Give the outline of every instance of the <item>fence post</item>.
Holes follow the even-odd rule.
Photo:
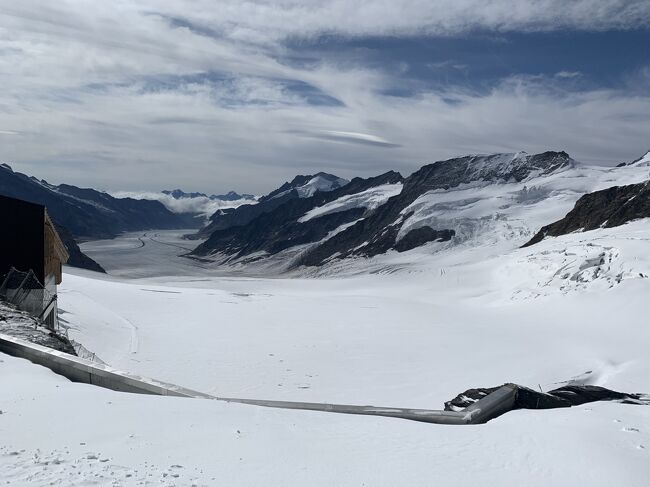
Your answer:
[[[3,290],[6,289],[6,285],[15,269],[12,267],[7,273],[4,277],[2,284],[0,284],[0,294],[4,295],[5,294]]]

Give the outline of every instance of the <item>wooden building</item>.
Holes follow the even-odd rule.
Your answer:
[[[55,228],[47,212],[45,206],[21,200],[0,195],[0,276],[6,275],[12,267],[20,271],[25,272],[32,270],[42,285],[52,293],[56,295],[56,284],[60,284],[62,277],[62,265],[66,263],[69,257],[68,253]]]

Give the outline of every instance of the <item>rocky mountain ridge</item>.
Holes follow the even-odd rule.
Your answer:
[[[163,194],[171,196],[175,199],[198,198],[207,198],[211,200],[226,201],[251,200],[256,200],[255,196],[251,194],[240,194],[234,191],[229,191],[228,193],[219,195],[215,194],[208,195],[200,192],[190,192],[188,193],[180,189],[176,189],[172,190],[161,190]]]
[[[456,229],[448,226],[434,228],[427,225],[420,225],[402,232],[403,225],[414,213],[405,210],[419,197],[431,191],[446,190],[464,185],[497,184],[503,182],[519,182],[531,178],[559,172],[573,167],[575,163],[566,152],[549,152],[531,155],[525,153],[464,156],[426,165],[406,178],[392,172],[373,178],[365,179],[357,178],[343,187],[325,193],[317,192],[311,197],[300,200],[295,187],[306,182],[308,177],[298,177],[259,200],[255,214],[245,206],[217,216],[203,232],[209,238],[192,253],[198,256],[222,255],[236,259],[248,256],[274,255],[290,248],[302,248],[293,266],[320,266],[329,260],[355,256],[371,257],[392,250],[403,252],[433,241],[450,241],[456,234]],[[355,204],[350,204],[350,195],[358,195],[371,188],[400,183],[399,191],[386,191],[380,205],[372,205],[359,196]],[[339,211],[318,211],[326,207],[339,207]],[[311,214],[321,215],[313,218],[306,218]],[[274,205],[264,209],[265,204]]]
[[[234,208],[220,209],[210,217],[210,222],[196,234],[193,238],[208,238],[216,231],[247,224],[259,216],[272,211],[290,200],[311,197],[317,192],[323,193],[335,190],[346,185],[348,181],[331,174],[320,172],[313,175],[298,175],[292,181],[283,183],[280,187],[259,198],[256,204],[247,204]]]
[[[266,211],[257,215],[241,225],[233,225],[213,231],[207,241],[198,246],[194,251],[194,255],[209,255],[215,251],[240,256],[262,251],[272,255],[290,247],[319,241],[341,226],[362,217],[366,212],[364,207],[356,207],[322,216],[306,222],[297,222],[300,218],[313,209],[348,195],[362,192],[372,187],[399,183],[403,180],[399,173],[391,171],[376,177],[364,179],[356,178],[345,185],[329,191],[316,191],[311,197],[303,198],[297,196],[295,186],[288,190],[273,192],[274,196],[261,198],[257,206],[267,206]],[[302,176],[293,180],[301,185],[309,176]],[[237,213],[243,206],[232,212]]]
[[[157,228],[171,229],[176,228],[189,228],[196,225],[193,215],[184,215],[174,214],[158,201],[116,198],[106,193],[87,188],[80,188],[67,184],[53,185],[45,181],[15,171],[7,164],[1,164],[0,169],[0,194],[7,196],[45,205],[55,225],[71,256],[70,265],[101,271],[101,266],[81,252],[75,240],[80,239],[91,239],[112,238],[123,232]]]
[[[562,219],[545,226],[529,241],[523,247],[531,246],[549,236],[558,236],[570,233],[593,230],[599,228],[609,228],[619,226],[631,221],[643,218],[650,218],[650,180],[642,183],[623,186],[616,186],[583,195],[576,203],[574,208]]]

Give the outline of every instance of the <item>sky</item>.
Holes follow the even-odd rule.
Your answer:
[[[154,191],[179,187],[188,191],[265,193],[297,175],[326,171],[345,178],[376,175],[392,169],[407,175],[426,163],[471,153],[564,150],[581,162],[610,165],[637,158],[650,148],[650,3],[646,0],[356,0],[304,1],[224,0],[58,0],[0,0],[0,162],[53,183],[63,182],[111,191]]]

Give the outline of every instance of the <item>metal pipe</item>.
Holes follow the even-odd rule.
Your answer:
[[[209,399],[233,403],[274,408],[317,411],[334,413],[377,416],[406,419],[420,422],[455,425],[484,423],[512,409],[516,396],[516,386],[507,384],[461,411],[452,411],[352,405],[270,400],[216,397],[175,385],[123,372],[104,364],[100,364],[0,333],[0,352],[29,360],[36,364],[44,366],[72,381],[90,384],[118,391],[136,393]]]

